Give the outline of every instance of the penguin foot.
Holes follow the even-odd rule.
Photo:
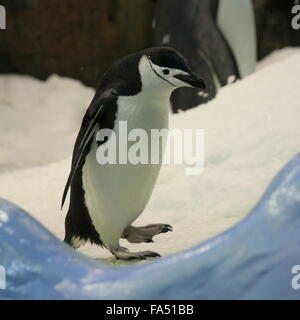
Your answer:
[[[118,247],[117,249],[113,250],[112,251],[112,252],[115,256],[117,259],[128,260],[146,260],[147,258],[151,258],[160,257],[160,255],[158,253],[151,251],[130,252],[125,248],[123,247]]]
[[[153,242],[153,241],[152,237],[161,233],[165,233],[173,230],[172,226],[168,224],[151,224],[141,227],[139,227],[129,226],[124,229],[122,236],[122,238],[126,239],[129,242],[134,243],[149,242]]]

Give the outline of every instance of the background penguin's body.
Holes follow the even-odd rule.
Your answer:
[[[217,93],[218,88],[246,76],[255,70],[256,56],[255,22],[251,0],[207,0],[203,1],[195,0],[182,1],[178,0],[156,0],[155,15],[153,26],[156,45],[167,45],[179,50],[191,63],[192,69],[196,72],[200,71],[206,80],[207,88],[206,92],[190,88],[182,88],[177,90],[172,94],[171,103],[173,111],[184,110],[198,106],[214,98]],[[234,12],[234,19],[231,18]]]
[[[131,242],[151,242],[154,235],[171,230],[171,226],[164,224],[155,224],[138,228],[130,225],[142,213],[150,197],[161,167],[161,156],[159,164],[107,164],[101,165],[97,162],[96,153],[98,147],[104,146],[103,142],[96,141],[97,132],[101,129],[113,129],[118,142],[119,133],[118,129],[119,121],[127,121],[128,133],[132,129],[142,129],[149,133],[151,129],[162,129],[168,127],[169,100],[172,91],[179,86],[193,85],[204,88],[204,81],[191,72],[184,58],[171,48],[151,48],[135,54],[127,56],[117,61],[105,75],[100,86],[87,111],[75,144],[73,155],[71,170],[63,196],[63,204],[69,187],[71,187],[70,202],[65,224],[66,232],[65,241],[74,247],[78,247],[88,241],[104,246],[117,257],[127,259],[158,256],[158,254],[150,251],[130,253],[126,249],[119,246],[119,240],[122,236]]]

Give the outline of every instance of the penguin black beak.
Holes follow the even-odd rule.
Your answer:
[[[186,75],[181,74],[177,75],[174,75],[174,77],[186,83],[190,86],[202,89],[206,89],[206,85],[203,79],[202,79],[197,75],[194,73],[190,72],[189,74],[184,74]]]

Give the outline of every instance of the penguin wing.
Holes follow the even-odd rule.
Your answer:
[[[116,105],[117,96],[117,92],[111,89],[105,91],[100,95],[96,93],[87,110],[84,116],[81,126],[80,130],[77,136],[74,148],[73,153],[71,168],[64,190],[62,198],[61,208],[63,207],[69,188],[76,173],[80,163],[85,153],[87,146],[93,137],[97,127],[97,124],[112,104]]]

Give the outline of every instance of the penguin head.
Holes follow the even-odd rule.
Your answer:
[[[125,56],[114,63],[112,65],[104,75],[100,87],[103,90],[110,88],[117,88],[120,95],[136,95],[142,91],[146,91],[152,94],[161,93],[168,95],[177,88],[182,87],[195,87],[205,89],[206,86],[203,80],[192,71],[184,57],[173,48],[165,47],[149,48],[139,52]]]
[[[206,88],[205,82],[191,70],[185,58],[178,52],[175,49],[166,47],[156,47],[154,48],[147,49],[141,52],[141,57],[139,63],[139,71],[143,89],[153,89],[170,91],[171,92],[175,89],[181,87],[194,87],[204,89]]]

